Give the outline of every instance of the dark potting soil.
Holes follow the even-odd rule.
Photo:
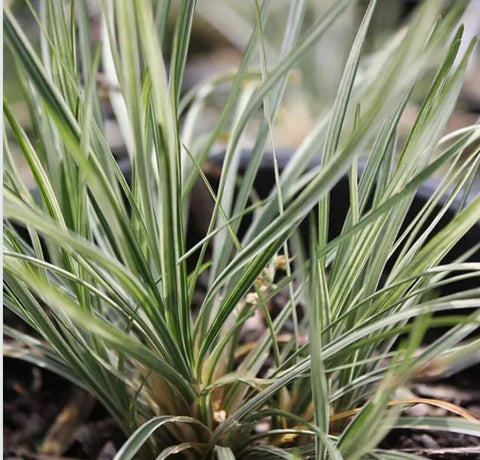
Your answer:
[[[112,460],[125,438],[119,427],[100,404],[96,403],[92,396],[60,377],[48,371],[16,359],[4,358],[4,411],[3,456],[4,460],[35,459],[41,460],[52,459],[65,459]]]
[[[4,362],[4,413],[3,458],[7,460],[48,460],[71,460],[75,459],[102,460],[112,459],[125,439],[123,433],[101,405],[85,392],[53,373],[19,360],[6,358]],[[379,447],[383,449],[394,449],[436,460],[480,459],[480,438],[452,433],[415,430],[394,430],[388,434]],[[437,381],[412,383],[411,389],[415,396],[451,402],[468,410],[480,418],[480,367],[478,365],[453,376]],[[412,415],[452,416],[442,409],[418,405],[410,409]]]

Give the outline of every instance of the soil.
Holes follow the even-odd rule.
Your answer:
[[[435,460],[452,460],[463,459],[476,460],[480,459],[480,438],[456,433],[414,430],[392,430],[383,441],[380,447],[387,449],[398,449],[407,453],[411,453]],[[449,402],[468,410],[480,419],[480,365],[476,365],[453,376],[435,381],[414,383],[410,389],[416,397],[431,398]],[[408,415],[452,416],[443,409],[420,404],[413,407]]]
[[[126,438],[117,425],[101,405],[85,392],[64,379],[50,372],[19,360],[4,358],[4,411],[3,458],[7,460],[33,459],[46,460],[74,459],[103,460],[111,460]]]
[[[4,358],[4,414],[3,459],[8,460],[65,460],[84,459],[111,460],[126,438],[105,409],[83,390],[49,371],[16,359]],[[480,459],[480,438],[452,433],[403,430],[393,430],[379,446],[384,449],[397,449],[435,460]],[[411,385],[412,396],[437,399],[450,402],[468,410],[480,418],[480,366],[478,365],[448,378],[423,382],[416,382]],[[409,409],[408,415],[451,415],[442,409],[420,404]]]

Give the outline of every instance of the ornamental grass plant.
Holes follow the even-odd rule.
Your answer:
[[[305,1],[285,2],[285,22],[276,56],[267,55],[265,33],[270,1],[250,1],[256,19],[238,69],[200,82],[185,94],[182,86],[196,1],[178,2],[172,39],[167,37],[170,1],[102,1],[102,39],[92,48],[86,0],[64,2],[44,0],[31,11],[39,25],[40,47],[34,47],[7,6],[4,12],[4,36],[14,61],[32,126],[27,133],[4,96],[4,304],[30,327],[4,326],[4,352],[52,370],[95,395],[128,436],[115,459],[162,459],[178,453],[185,458],[237,458],[396,459],[417,457],[376,447],[392,428],[439,430],[480,436],[480,423],[468,412],[451,406],[451,416],[406,416],[404,410],[416,402],[401,397],[401,390],[426,369],[454,370],[471,364],[477,355],[480,287],[453,292],[443,289],[462,280],[479,280],[480,263],[467,262],[479,244],[452,260],[445,258],[480,219],[480,195],[471,191],[480,163],[480,129],[477,124],[445,135],[445,127],[454,108],[474,42],[460,56],[462,0],[442,11],[442,1],[424,1],[404,30],[370,56],[361,51],[377,1],[370,2],[353,41],[333,105],[325,109],[284,168],[279,168],[272,132],[292,71],[353,0],[338,0],[305,28]],[[191,247],[187,246],[189,207],[196,182],[205,185],[214,202],[205,236]],[[127,182],[106,139],[104,111],[106,93],[125,141],[131,177]],[[349,210],[340,235],[329,239],[332,187],[347,173],[349,178]],[[253,186],[263,156],[273,156],[275,185],[266,198],[256,196]],[[420,185],[442,169],[436,189],[413,221],[404,220]],[[218,184],[213,188],[204,167],[220,136],[228,139]],[[399,121],[413,94],[422,106],[405,143],[398,136]],[[222,92],[225,102],[209,130],[200,123],[211,97]],[[33,192],[17,170],[13,151],[22,153],[36,185]],[[256,133],[247,168],[239,169],[246,129]],[[439,231],[438,223],[455,200],[461,202],[455,217]],[[250,341],[244,330],[258,316],[264,325]],[[194,301],[200,278],[208,280],[199,306]],[[286,304],[274,313],[270,303],[282,293]],[[437,337],[425,343],[425,332],[442,325]],[[306,241],[298,231],[301,223],[309,222],[309,237]],[[97,88],[100,72],[107,87]],[[358,164],[360,157],[367,161],[360,174]]]

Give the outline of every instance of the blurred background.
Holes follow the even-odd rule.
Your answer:
[[[328,110],[334,100],[338,84],[358,25],[368,4],[368,0],[358,0],[335,23],[314,49],[302,59],[292,75],[274,127],[273,139],[277,149],[295,149],[309,132],[316,119]],[[183,87],[184,94],[201,82],[215,75],[233,73],[238,66],[256,21],[254,1],[222,0],[198,0],[197,9]],[[377,53],[396,36],[401,35],[409,20],[411,14],[420,2],[416,0],[379,0],[364,49],[368,66],[368,56]],[[469,65],[464,86],[456,111],[449,124],[448,131],[477,122],[480,111],[480,52],[478,47]],[[282,38],[279,32],[283,30],[291,0],[276,0],[270,3],[269,14],[264,33],[267,65],[271,67],[278,63]],[[13,104],[14,110],[24,127],[29,130],[28,110],[22,100],[21,90],[8,49],[4,49],[4,96]],[[6,0],[5,4],[9,6],[20,21],[24,31],[34,44],[39,48],[39,30],[34,16],[29,7],[29,2],[37,12],[43,1]],[[220,84],[208,99],[195,130],[199,132],[207,132],[214,123],[228,92],[229,87],[227,82],[223,88]],[[107,138],[114,152],[120,157],[125,154],[123,138],[112,111],[108,95],[104,98]],[[462,19],[465,29],[463,51],[473,37],[480,34],[480,0],[471,0]],[[306,29],[330,5],[332,0],[306,0],[307,6],[303,24]],[[88,0],[92,34],[92,46],[101,40],[100,0]],[[406,134],[413,125],[421,100],[414,100],[407,108],[401,121],[401,130]],[[168,51],[175,21],[177,2],[173,1],[169,17],[165,57],[168,63]],[[255,136],[255,128],[253,124],[242,141],[244,148],[249,148]],[[221,148],[229,138],[219,137],[217,147]],[[105,89],[105,83],[101,73],[98,77],[99,87]],[[253,63],[260,72],[260,59],[258,55]],[[116,90],[107,84],[107,92]],[[19,158],[19,166],[28,175]],[[445,1],[445,8],[449,8],[449,2]],[[258,120],[263,115],[259,111]]]

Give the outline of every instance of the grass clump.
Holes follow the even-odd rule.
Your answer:
[[[4,248],[4,304],[31,327],[29,335],[6,325],[6,336],[26,344],[21,350],[6,343],[5,352],[45,366],[93,393],[130,437],[115,458],[164,458],[181,452],[186,458],[403,458],[375,447],[394,426],[480,434],[478,422],[469,417],[405,417],[401,411],[413,401],[396,400],[397,391],[429,366],[459,367],[474,355],[479,316],[477,287],[447,294],[440,288],[479,275],[480,264],[465,262],[477,247],[446,264],[445,258],[480,218],[480,195],[463,196],[479,166],[478,125],[441,137],[456,101],[473,44],[459,57],[462,29],[457,24],[465,5],[460,1],[440,18],[440,2],[425,2],[414,16],[405,35],[395,39],[363,65],[361,49],[376,2],[371,1],[353,43],[333,106],[317,120],[313,130],[280,171],[271,134],[293,68],[352,1],[338,0],[306,30],[302,30],[304,2],[290,2],[280,52],[274,62],[268,62],[263,31],[268,18],[269,2],[254,1],[256,22],[237,72],[203,82],[183,96],[182,84],[196,2],[179,2],[168,66],[161,51],[168,47],[165,30],[170,2],[102,1],[102,42],[92,51],[86,1],[71,2],[44,1],[36,15],[41,36],[41,51],[34,50],[10,10],[4,11],[4,36],[13,56],[31,119],[31,132],[26,133],[5,101]],[[188,209],[196,181],[208,183],[202,168],[220,135],[228,138],[218,188],[209,188],[214,202],[206,237],[187,249]],[[101,95],[95,82],[100,66],[109,85],[109,97],[127,147],[132,179],[127,182],[106,140]],[[350,180],[350,209],[339,236],[329,240],[333,186],[348,172]],[[407,141],[400,147],[396,129],[413,90],[434,75]],[[451,165],[417,216],[402,227],[420,185],[445,164]],[[268,196],[252,201],[254,181],[266,150],[272,151],[275,185]],[[223,107],[209,132],[198,128],[209,97],[227,83],[229,90]],[[244,132],[263,110],[247,167],[240,168]],[[23,154],[35,181],[36,195],[26,186],[14,165],[12,145]],[[253,314],[262,316],[266,324],[254,341],[245,341],[245,328]],[[456,216],[439,232],[436,225],[452,202],[465,196]],[[440,323],[449,329],[425,347],[419,349],[426,330]],[[269,307],[282,290],[287,293],[284,307],[274,316]],[[208,278],[200,306],[194,307],[195,291],[201,277]],[[438,319],[433,312],[467,310],[467,317]],[[310,238],[303,242],[299,229],[307,218]],[[361,176],[359,172],[359,157],[367,158]],[[459,161],[466,148],[473,152]]]

